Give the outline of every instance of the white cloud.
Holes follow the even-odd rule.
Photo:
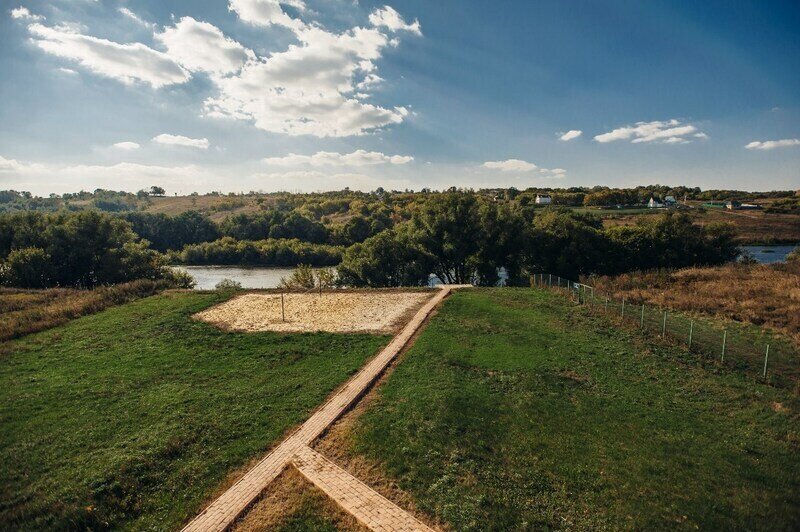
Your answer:
[[[532,163],[523,160],[515,159],[509,159],[504,161],[488,161],[483,163],[482,167],[493,170],[497,170],[508,173],[536,173],[545,178],[555,179],[559,179],[566,176],[566,170],[559,168],[552,169],[542,168]]]
[[[506,172],[525,172],[534,170],[538,167],[535,164],[525,161],[517,159],[509,159],[504,161],[488,161],[483,163],[483,167],[490,169],[500,170]]]
[[[408,31],[417,35],[422,35],[419,21],[415,20],[412,24],[407,24],[400,14],[396,10],[389,6],[384,6],[383,8],[377,9],[372,12],[369,17],[370,23],[376,27],[384,27],[393,32],[404,31]]]
[[[53,55],[76,61],[84,67],[98,74],[118,80],[128,85],[137,81],[147,83],[156,88],[187,81],[191,75],[169,56],[139,43],[122,44],[90,36],[74,33],[71,29],[63,27],[48,27],[34,22],[28,27],[34,43],[44,51]]]
[[[283,9],[280,4],[289,5],[301,11],[305,11],[305,4],[300,0],[292,0],[281,2],[278,0],[229,0],[229,10],[235,12],[242,21],[258,26],[281,25],[296,30],[300,29],[305,26],[302,21],[290,17]]]
[[[560,138],[561,141],[569,141],[577,138],[581,136],[583,131],[579,130],[570,130],[561,135]]]
[[[23,163],[13,159],[8,159],[0,155],[0,175],[7,174],[20,174],[36,170],[37,168],[41,168],[41,165]]]
[[[140,145],[138,143],[129,141],[124,141],[113,144],[113,147],[119,149],[129,151],[139,149]]]
[[[174,135],[164,133],[166,134],[161,134],[153,138],[152,141],[160,144],[173,145],[203,149],[207,149],[210,144],[207,138],[197,139],[192,138],[180,135]]]
[[[632,139],[630,143],[647,143],[651,142],[671,144],[678,144],[692,142],[685,137],[693,134],[698,135],[697,127],[691,124],[685,124],[675,119],[667,121],[638,122],[634,125],[621,127],[594,137],[595,141],[603,143]]]
[[[299,155],[291,153],[283,157],[274,157],[262,159],[265,163],[277,166],[295,166],[300,165],[323,166],[364,166],[386,164],[401,165],[409,163],[415,159],[411,156],[395,155],[391,156],[378,152],[368,152],[364,150],[358,150],[348,154],[342,154],[335,152],[327,152],[321,151],[311,155]]]
[[[352,28],[340,33],[327,31],[317,22],[306,23],[286,11],[286,5],[303,14],[312,14],[301,0],[230,0],[228,8],[246,22],[258,25],[279,25],[290,28],[298,42],[260,58],[237,42],[227,37],[215,26],[187,16],[154,35],[155,40],[166,47],[166,54],[140,43],[123,44],[87,35],[81,28],[50,27],[35,23],[28,26],[33,42],[47,53],[73,60],[94,72],[129,84],[138,81],[150,84],[155,88],[187,82],[194,71],[209,72],[216,91],[204,101],[205,116],[249,121],[262,130],[290,135],[311,135],[319,137],[337,137],[367,134],[406,120],[410,113],[404,106],[380,106],[368,102],[372,92],[385,81],[377,73],[376,63],[387,46],[397,46],[399,40],[389,37],[388,32],[404,31],[419,34],[419,23],[407,24],[397,12],[388,7],[376,10],[369,16],[373,26]],[[120,8],[122,15],[138,19],[134,12]]]
[[[56,70],[64,74],[68,75],[73,76],[78,74],[75,70],[67,68],[61,67],[60,67]]]
[[[327,174],[319,171],[311,170],[309,171],[295,171],[259,174],[248,177],[247,182],[254,188],[263,188],[269,190],[300,191],[306,192],[319,191],[341,190],[346,187],[352,190],[369,191],[374,190],[379,187],[392,190],[403,190],[407,188],[413,188],[414,184],[408,180],[402,179],[378,178],[367,175],[355,173],[345,173]]]
[[[364,91],[377,82],[374,61],[380,58],[382,49],[390,44],[388,37],[377,29],[356,27],[340,34],[331,33],[319,27],[310,26],[294,31],[301,44],[290,45],[286,51],[273,53],[269,58],[248,62],[238,75],[218,80],[219,95],[206,101],[207,115],[250,120],[260,129],[292,135],[313,135],[319,137],[337,137],[363,134],[388,125],[401,123],[410,113],[403,107],[385,108],[360,101],[354,93],[358,84],[363,98]]]
[[[710,138],[705,132],[694,133],[693,137],[703,140],[706,140]]]
[[[124,16],[145,27],[152,29],[156,27],[156,24],[148,22],[139,17],[136,13],[125,7],[120,7],[117,11]]]
[[[163,32],[154,34],[154,38],[166,47],[168,55],[190,71],[201,71],[222,74],[238,71],[246,61],[255,57],[252,51],[247,49],[237,42],[227,37],[216,27],[210,23],[198,21],[191,17],[182,17],[173,27],[165,28]]]
[[[13,19],[21,20],[36,21],[42,21],[45,17],[38,15],[33,14],[26,8],[22,6],[10,10],[10,14]]]
[[[745,148],[753,150],[771,150],[776,148],[785,147],[796,146],[800,145],[800,139],[780,139],[782,140],[762,141],[753,141],[747,144]]]

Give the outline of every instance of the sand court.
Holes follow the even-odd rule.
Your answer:
[[[354,292],[290,293],[284,294],[283,317],[281,307],[281,294],[246,293],[196,314],[195,318],[228,330],[246,332],[268,331],[287,332],[363,332],[379,334],[396,332],[407,321],[408,317],[433,296],[434,292],[420,291],[396,291],[374,292]]]

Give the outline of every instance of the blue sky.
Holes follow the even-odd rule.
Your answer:
[[[159,183],[170,192],[312,190],[470,186],[562,187],[588,185],[688,184],[708,188],[773,189],[800,188],[800,3],[732,1],[502,1],[410,0],[391,3],[344,0],[217,0],[167,2],[150,0],[0,0],[0,187],[45,194],[100,188],[135,190]]]

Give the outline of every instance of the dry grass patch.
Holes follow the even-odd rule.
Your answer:
[[[704,313],[768,328],[789,335],[796,345],[800,346],[800,264],[783,264],[750,266],[735,264],[705,268],[689,268],[675,271],[637,272],[611,277],[601,277],[588,281],[600,292],[608,292],[619,298],[624,297],[631,303],[645,303],[678,310]]]
[[[346,333],[356,332],[379,333],[392,333],[405,323],[409,317],[431,297],[432,293],[425,291],[408,292],[388,291],[367,292],[332,292],[299,294],[289,293],[284,295],[282,314],[281,294],[271,293],[250,293],[244,294],[195,315],[196,318],[228,330],[245,332],[266,331],[289,332],[323,332]]]
[[[270,486],[264,495],[231,529],[236,532],[251,532],[271,530],[325,529],[344,530],[356,532],[368,530],[353,517],[340,508],[335,502],[303,477],[295,467],[289,465]]]

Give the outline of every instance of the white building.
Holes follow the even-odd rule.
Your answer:
[[[544,205],[551,204],[552,200],[550,195],[540,195],[538,193],[535,199],[535,203],[538,204]]]
[[[653,197],[652,196],[647,204],[649,208],[662,208],[666,205],[658,200],[657,200]]]

